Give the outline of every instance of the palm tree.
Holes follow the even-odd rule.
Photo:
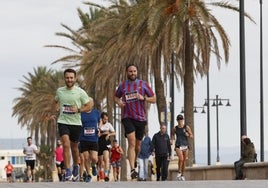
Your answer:
[[[56,113],[55,98],[54,100],[56,89],[60,86],[64,84],[63,76],[63,72],[55,72],[45,67],[38,67],[34,70],[34,74],[28,72],[28,77],[24,76],[25,81],[22,80],[23,86],[17,89],[22,92],[21,97],[19,97],[14,100],[15,104],[13,107],[13,111],[12,116],[18,117],[18,124],[21,124],[22,127],[26,126],[30,133],[30,136],[33,136],[37,145],[42,147],[43,146],[48,146],[54,149],[55,147],[55,142],[57,134],[56,127],[56,122],[48,117]],[[49,161],[48,166],[54,167],[52,161]]]
[[[238,11],[238,8],[227,2],[221,2],[207,3],[203,1],[195,0],[175,0],[166,10],[166,14],[177,17],[176,19],[180,20],[181,25],[180,29],[182,34],[180,38],[182,42],[182,47],[177,53],[184,68],[184,74],[181,74],[184,85],[184,103],[186,124],[190,125],[192,130],[194,131],[193,102],[194,97],[193,96],[194,90],[193,86],[194,82],[194,73],[198,73],[202,76],[208,73],[211,55],[215,55],[219,67],[220,69],[221,57],[218,42],[217,33],[222,44],[222,48],[224,56],[225,63],[228,63],[229,57],[229,51],[230,41],[224,29],[219,22],[211,13],[210,8],[209,10],[210,5],[217,6]],[[193,149],[189,156],[190,160],[189,165],[195,164],[194,153],[194,140],[190,140],[190,147]]]
[[[112,38],[106,43],[105,47],[110,49],[105,50],[104,60],[107,54],[109,54],[107,61],[113,63],[114,67],[120,70],[118,63],[114,63],[122,60],[125,62],[134,62],[138,61],[142,65],[147,65],[147,67],[153,67],[154,73],[154,77],[157,89],[161,89],[157,92],[158,104],[158,111],[161,112],[162,107],[165,102],[164,92],[162,90],[161,78],[159,68],[161,68],[161,59],[163,55],[163,68],[169,67],[170,61],[170,54],[174,51],[176,56],[175,61],[175,68],[177,76],[180,77],[184,85],[184,100],[186,124],[189,124],[194,132],[193,111],[193,95],[194,73],[203,76],[208,72],[211,54],[215,55],[218,65],[220,65],[221,57],[217,37],[217,33],[221,41],[225,60],[227,64],[229,56],[229,48],[230,42],[226,33],[218,21],[210,12],[209,5],[217,6],[234,10],[238,10],[238,8],[231,5],[227,2],[206,3],[198,0],[176,0],[172,1],[154,0],[152,1],[133,1],[133,4],[128,7],[124,0],[117,6],[120,14],[114,18],[109,17],[108,20],[119,18],[123,15],[125,19],[118,21],[119,33],[115,33]],[[190,154],[190,166],[194,161],[194,154]],[[191,148],[194,148],[194,142],[190,141]],[[171,74],[165,68],[164,73]],[[112,53],[114,58],[110,58]],[[113,51],[117,48],[117,52]],[[118,54],[121,54],[120,58]],[[127,10],[127,12],[123,8]]]
[[[54,163],[53,151],[52,147],[49,145],[41,145],[40,149],[40,153],[37,156],[37,158],[40,162],[40,166],[38,166],[36,174],[36,178],[42,177],[45,181],[51,180],[52,178],[52,171],[54,170],[53,167],[55,165],[50,165]]]
[[[106,102],[108,108],[112,108],[110,95],[119,81],[125,76],[124,73],[125,64],[134,63],[138,64],[140,72],[143,72],[142,77],[146,77],[152,74],[150,81],[155,80],[159,114],[166,106],[165,95],[163,87],[166,81],[167,76],[170,76],[170,54],[175,53],[175,74],[178,87],[183,83],[184,89],[184,96],[185,118],[186,122],[194,132],[193,111],[193,86],[196,75],[204,76],[209,70],[210,59],[211,55],[215,55],[219,67],[222,59],[218,42],[218,36],[221,42],[225,63],[228,63],[230,42],[226,33],[218,21],[211,13],[209,7],[216,6],[238,11],[238,8],[227,2],[218,2],[208,3],[198,0],[152,0],[126,1],[122,0],[118,3],[112,2],[112,6],[104,7],[90,3],[85,3],[99,8],[100,17],[92,17],[79,11],[80,18],[83,25],[77,32],[65,26],[72,35],[61,34],[61,36],[68,37],[79,50],[75,55],[70,55],[59,59],[59,61],[80,60],[80,63],[72,64],[80,67],[80,72],[83,77],[84,84],[97,100],[100,103]],[[190,164],[194,163],[194,154],[190,154]],[[191,140],[191,147],[194,148],[194,142]],[[74,52],[73,50],[63,47],[63,48]]]
[[[41,127],[39,125],[45,113],[44,109],[40,106],[39,102],[42,102],[43,97],[44,97],[42,92],[41,91],[43,90],[44,80],[53,71],[47,69],[43,67],[39,67],[36,69],[34,69],[34,74],[30,73],[27,73],[29,77],[23,76],[26,81],[22,81],[23,87],[17,89],[22,92],[22,96],[17,98],[14,100],[15,104],[13,107],[13,111],[12,116],[18,116],[18,122],[22,127],[27,126],[27,129],[31,132],[30,134],[32,137],[34,132],[35,134],[35,140],[37,145],[39,145],[39,139],[38,134]],[[47,101],[45,106],[42,107],[47,108]]]
[[[99,18],[103,16],[102,12],[95,9],[89,8],[90,14],[83,12],[79,7],[77,10],[82,26],[77,31],[63,24],[61,25],[70,33],[58,32],[56,34],[57,36],[64,37],[70,40],[74,48],[58,45],[46,45],[46,47],[60,48],[65,50],[71,54],[60,58],[51,63],[63,63],[64,61],[63,67],[79,67],[78,74],[81,76],[79,80],[80,85],[93,97],[97,109],[101,110],[104,108],[112,106],[110,100],[107,100],[105,104],[102,107],[103,99],[111,92],[106,92],[103,88],[111,89],[111,85],[108,85],[107,79],[100,79],[105,76],[106,78],[107,74],[103,74],[100,78],[94,75],[99,72],[101,67],[98,63],[94,61],[98,53],[98,47],[102,45],[101,40],[97,40],[94,34],[94,30],[92,33],[88,32],[92,29],[92,22]],[[113,119],[112,118],[111,113],[108,109],[109,118]]]

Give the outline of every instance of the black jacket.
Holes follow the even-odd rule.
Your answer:
[[[165,133],[166,134],[161,134],[160,130],[159,132],[154,135],[152,139],[153,144],[154,148],[155,156],[169,156],[170,158],[171,154],[171,147],[169,135]]]

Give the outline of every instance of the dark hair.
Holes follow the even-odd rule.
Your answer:
[[[64,74],[64,76],[67,72],[70,73],[74,73],[74,74],[76,78],[76,71],[73,69],[65,69]]]
[[[243,140],[246,145],[249,145],[251,142],[250,138],[246,138]]]
[[[102,112],[101,114],[101,118],[104,118],[104,116],[108,116],[108,113],[106,112]]]
[[[179,120],[183,120],[184,119],[183,115],[179,114],[176,119],[177,119],[177,122]]]
[[[30,136],[26,138],[28,139],[26,140],[31,139],[33,138]]]
[[[127,64],[126,67],[126,71],[128,71],[128,68],[132,66],[136,67],[138,69],[137,65],[136,65],[133,63],[129,64]]]
[[[167,128],[167,125],[163,122],[160,123],[160,129],[162,126],[166,126]]]

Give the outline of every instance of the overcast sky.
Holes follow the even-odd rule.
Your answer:
[[[17,119],[11,117],[12,112],[13,100],[21,95],[15,88],[21,87],[20,81],[38,66],[46,66],[50,68],[60,68],[60,65],[51,65],[52,61],[66,54],[62,50],[51,48],[44,48],[43,46],[49,44],[60,44],[69,45],[67,39],[63,39],[55,36],[55,32],[66,32],[60,24],[63,23],[74,29],[78,28],[80,25],[76,9],[79,7],[85,10],[89,9],[81,1],[73,0],[1,0],[0,5],[0,21],[1,25],[0,44],[0,67],[2,71],[1,76],[2,84],[0,104],[1,104],[1,127],[0,138],[23,138],[28,136],[25,130],[20,129],[20,125],[17,125]],[[239,146],[240,124],[240,109],[239,50],[239,14],[229,11],[217,9],[213,9],[213,13],[219,20],[226,30],[231,39],[230,58],[228,66],[223,62],[219,72],[215,62],[211,61],[210,80],[210,95],[212,99],[218,94],[220,98],[230,99],[231,107],[219,107],[220,147],[224,147]],[[255,19],[256,24],[251,23],[246,18],[246,60],[247,116],[247,128],[248,136],[252,138],[258,151],[259,148],[260,124],[259,102],[260,98],[259,75],[260,43],[259,7],[259,0],[245,0],[245,10]],[[268,69],[267,64],[267,43],[268,31],[267,32],[268,5],[264,0],[263,9],[263,41],[264,85],[264,117],[267,116],[267,73]],[[195,113],[195,134],[196,146],[201,146],[206,147],[207,141],[207,114]],[[195,93],[194,100],[195,106],[202,106],[206,97],[206,78],[198,78],[195,87]],[[216,147],[216,121],[215,108],[211,107],[211,145]],[[155,120],[156,108],[152,107],[150,112],[149,123],[151,137],[158,129],[158,124]],[[175,115],[179,113],[183,104],[183,94],[177,92],[175,101],[176,109]],[[265,125],[265,142],[267,143],[267,118],[265,117],[264,121]],[[106,1],[96,0],[95,2],[105,3]]]

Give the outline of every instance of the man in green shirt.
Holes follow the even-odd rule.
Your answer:
[[[79,152],[78,148],[79,136],[81,131],[82,125],[80,112],[87,112],[91,110],[93,106],[93,99],[89,97],[85,91],[79,87],[75,85],[76,79],[76,71],[72,69],[65,69],[64,74],[65,86],[61,87],[57,89],[55,99],[59,112],[59,116],[57,121],[59,134],[61,138],[63,146],[63,151],[65,167],[66,169],[65,180],[70,180],[77,181],[79,177],[79,168],[78,164],[79,160]],[[72,154],[73,164],[72,173],[71,171],[71,167],[70,163],[71,159],[71,152]]]

